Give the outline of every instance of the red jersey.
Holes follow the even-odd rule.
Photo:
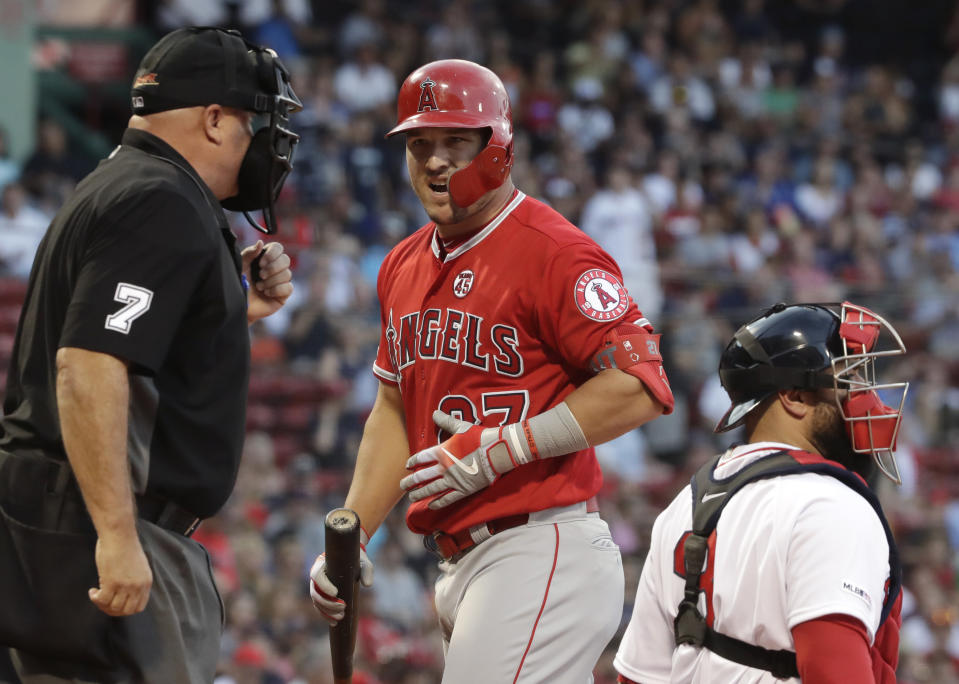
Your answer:
[[[373,370],[381,381],[398,385],[402,395],[410,454],[440,443],[444,438],[430,416],[436,408],[467,421],[492,427],[520,421],[548,410],[591,377],[590,363],[608,333],[625,322],[653,331],[623,287],[619,266],[589,237],[544,203],[517,192],[497,217],[475,235],[448,253],[441,251],[434,223],[429,223],[397,245],[386,257],[378,274],[378,293],[381,304],[381,339]],[[581,502],[598,493],[603,479],[592,448],[559,457],[532,462],[506,473],[487,488],[440,510],[428,510],[428,500],[412,503],[406,516],[410,530],[424,535],[439,530],[452,533],[495,518]]]

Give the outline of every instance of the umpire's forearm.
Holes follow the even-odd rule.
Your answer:
[[[358,451],[357,460],[351,485],[344,505],[359,514],[361,525],[371,536],[402,497],[403,493],[398,482],[407,474],[406,465],[409,453],[401,396],[398,389],[389,385],[381,384],[373,408],[364,428],[364,432]]]
[[[136,536],[135,514],[126,448],[129,383],[126,365],[114,356],[77,348],[61,348],[57,354],[56,395],[62,434],[68,457],[98,535]]]

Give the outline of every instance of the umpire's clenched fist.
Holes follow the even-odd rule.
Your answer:
[[[275,242],[264,244],[261,240],[254,245],[246,248],[242,251],[243,270],[249,283],[247,319],[250,323],[269,315],[280,309],[293,292],[292,273],[290,268],[291,262],[289,257],[285,252],[282,244]]]
[[[99,536],[95,550],[95,560],[98,572],[99,587],[89,589],[89,597],[99,610],[113,617],[133,615],[144,610],[148,602],[153,580],[152,570],[133,527],[132,534],[122,535],[115,534]]]

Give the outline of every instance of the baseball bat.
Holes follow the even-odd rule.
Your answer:
[[[329,512],[325,519],[326,569],[327,575],[338,591],[338,597],[346,601],[345,614],[342,620],[330,630],[330,641],[334,684],[352,684],[353,658],[357,630],[356,603],[359,575],[360,528],[359,516],[351,509],[340,508]]]

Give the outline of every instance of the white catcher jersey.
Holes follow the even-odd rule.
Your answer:
[[[889,550],[882,524],[872,507],[861,495],[829,475],[801,473],[754,481],[737,492],[722,512],[716,530],[712,596],[713,627],[717,632],[770,649],[795,650],[790,631],[797,624],[830,614],[847,614],[864,623],[871,643],[878,628],[889,571]],[[708,650],[685,645],[675,648],[672,624],[683,596],[684,581],[678,572],[682,564],[682,551],[676,548],[684,533],[692,529],[691,487],[687,485],[654,522],[650,550],[641,576],[632,615],[614,662],[616,669],[631,680],[645,684],[703,684],[721,682],[744,684],[777,684],[771,673],[728,661]],[[793,446],[769,442],[736,446],[725,453],[714,471],[717,478],[727,478],[752,461]],[[704,593],[700,593],[700,609],[706,614]],[[702,580],[708,581],[708,566]]]

